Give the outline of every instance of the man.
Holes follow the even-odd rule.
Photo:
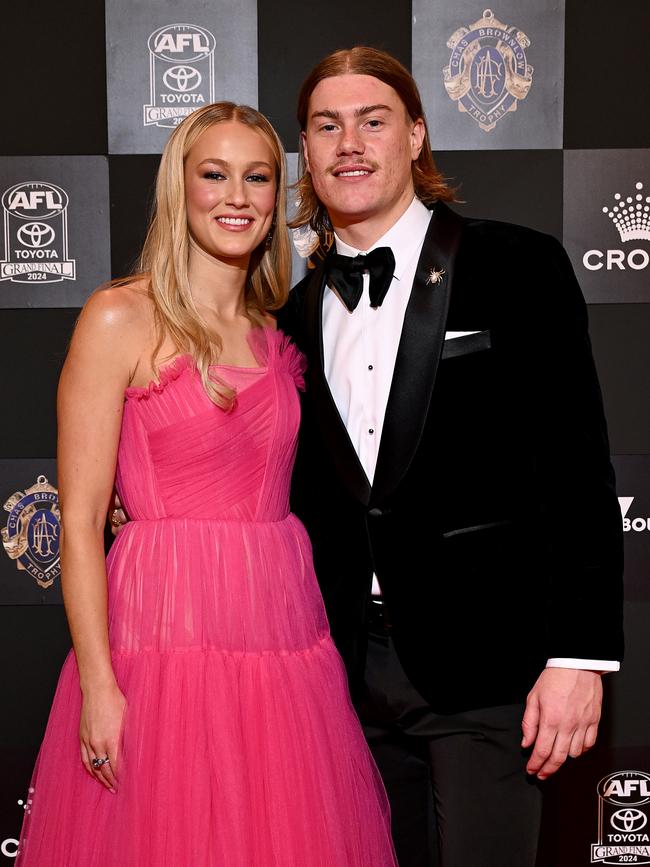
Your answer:
[[[556,240],[519,226],[460,218],[444,204],[454,197],[435,169],[419,94],[411,76],[392,56],[360,47],[331,54],[306,78],[298,102],[305,164],[296,225],[309,225],[323,237],[334,230],[334,249],[294,290],[278,321],[308,356],[308,375],[292,506],[307,526],[335,640],[346,662],[353,696],[391,799],[395,840],[401,867],[525,867],[534,865],[541,807],[540,782],[594,744],[600,712],[602,671],[615,670],[622,655],[621,526],[599,390],[588,339],[585,306],[566,254]]]

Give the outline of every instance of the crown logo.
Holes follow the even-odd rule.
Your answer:
[[[613,196],[616,202],[613,206],[604,206],[602,210],[612,221],[618,230],[622,242],[633,240],[650,240],[650,196],[642,196],[643,184],[639,181],[635,186],[637,191],[636,195],[625,198],[618,192]]]

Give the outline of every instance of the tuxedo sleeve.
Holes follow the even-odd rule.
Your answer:
[[[316,474],[315,468],[309,456],[309,443],[314,441],[312,416],[306,409],[309,397],[304,391],[300,396],[301,402],[301,424],[296,457],[292,474],[290,498],[291,511],[308,527],[312,544],[314,544],[314,529],[317,519],[317,497],[315,492],[319,486],[313,481]],[[277,327],[293,340],[300,350],[307,354],[304,333],[304,292],[308,277],[291,289],[287,302],[277,313]],[[308,366],[306,389],[310,389]]]
[[[622,660],[623,653],[622,520],[615,489],[614,473],[609,456],[609,445],[601,395],[588,332],[587,309],[568,256],[557,240],[545,238],[549,250],[541,251],[543,267],[534,302],[531,354],[535,381],[532,392],[537,408],[536,423],[541,541],[548,592],[548,599],[538,601],[546,606],[547,657]]]

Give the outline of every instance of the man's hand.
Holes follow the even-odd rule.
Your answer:
[[[600,674],[592,671],[563,668],[546,668],[541,674],[528,696],[522,724],[523,736],[522,747],[535,746],[526,767],[528,773],[537,775],[540,780],[545,779],[559,769],[568,756],[576,758],[595,744],[602,703],[602,686]]]

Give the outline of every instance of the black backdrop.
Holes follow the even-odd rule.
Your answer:
[[[438,165],[460,188],[463,212],[522,223],[556,235],[567,244],[590,304],[591,332],[604,395],[621,495],[633,499],[627,513],[628,597],[627,605],[628,657],[620,674],[607,676],[605,713],[598,747],[549,782],[539,867],[566,867],[592,863],[591,845],[597,842],[598,780],[617,771],[650,772],[650,702],[647,685],[650,536],[650,414],[646,388],[650,357],[650,270],[609,269],[599,289],[580,262],[580,237],[602,231],[602,208],[618,189],[611,185],[602,199],[600,164],[620,183],[650,182],[647,55],[650,17],[646,0],[625,0],[618,4],[597,0],[538,3],[550,28],[561,25],[564,68],[546,69],[544,53],[534,54],[536,34],[523,26],[526,12],[505,1],[494,13],[527,30],[535,78],[531,93],[544,76],[555,76],[562,102],[561,148],[492,147],[488,132],[477,147],[474,121],[466,117],[469,145],[460,139],[458,149],[435,152]],[[0,194],[13,182],[38,179],[43,157],[61,156],[66,167],[83,165],[75,156],[101,156],[108,176],[108,200],[89,203],[84,217],[101,236],[101,218],[107,215],[111,230],[103,232],[111,273],[98,274],[96,281],[128,272],[142,240],[159,152],[110,152],[107,113],[107,9],[101,0],[26,1],[3,8],[3,49],[0,55],[3,107],[0,146]],[[63,657],[70,646],[57,582],[45,591],[0,551],[0,662],[4,711],[0,720],[1,773],[0,778],[0,864],[11,862],[32,767]],[[315,61],[334,48],[360,43],[386,48],[411,68],[419,2],[329,0],[328,5],[283,0],[259,0],[250,25],[257,39],[257,105],[277,127],[289,152],[296,152],[297,130],[293,112],[299,83]],[[56,294],[61,284],[51,283],[45,299],[25,289],[24,302],[2,300],[10,281],[0,280],[3,422],[0,428],[0,493],[4,501],[45,475],[55,486],[55,387],[78,306],[66,306]],[[204,21],[214,20],[213,32],[219,37],[219,12],[230,13],[229,0],[200,0]],[[427,109],[432,130],[445,121],[448,99],[441,84],[439,103]],[[499,125],[531,123],[531,110],[525,101]],[[479,18],[484,9],[459,2],[458,27]],[[577,216],[566,195],[579,188],[591,203]],[[624,245],[611,233],[610,247],[650,249],[649,237]],[[432,0],[430,5],[448,20],[455,3]],[[166,16],[169,22],[186,20],[182,1]],[[430,44],[447,42],[451,30],[427,33]],[[586,157],[584,172],[572,154],[596,158],[596,170]],[[83,231],[74,254],[82,271]],[[31,178],[24,175],[25,157],[35,167]],[[650,863],[640,849],[631,863]],[[84,297],[94,286],[80,286]],[[157,0],[149,0],[153,16]]]

